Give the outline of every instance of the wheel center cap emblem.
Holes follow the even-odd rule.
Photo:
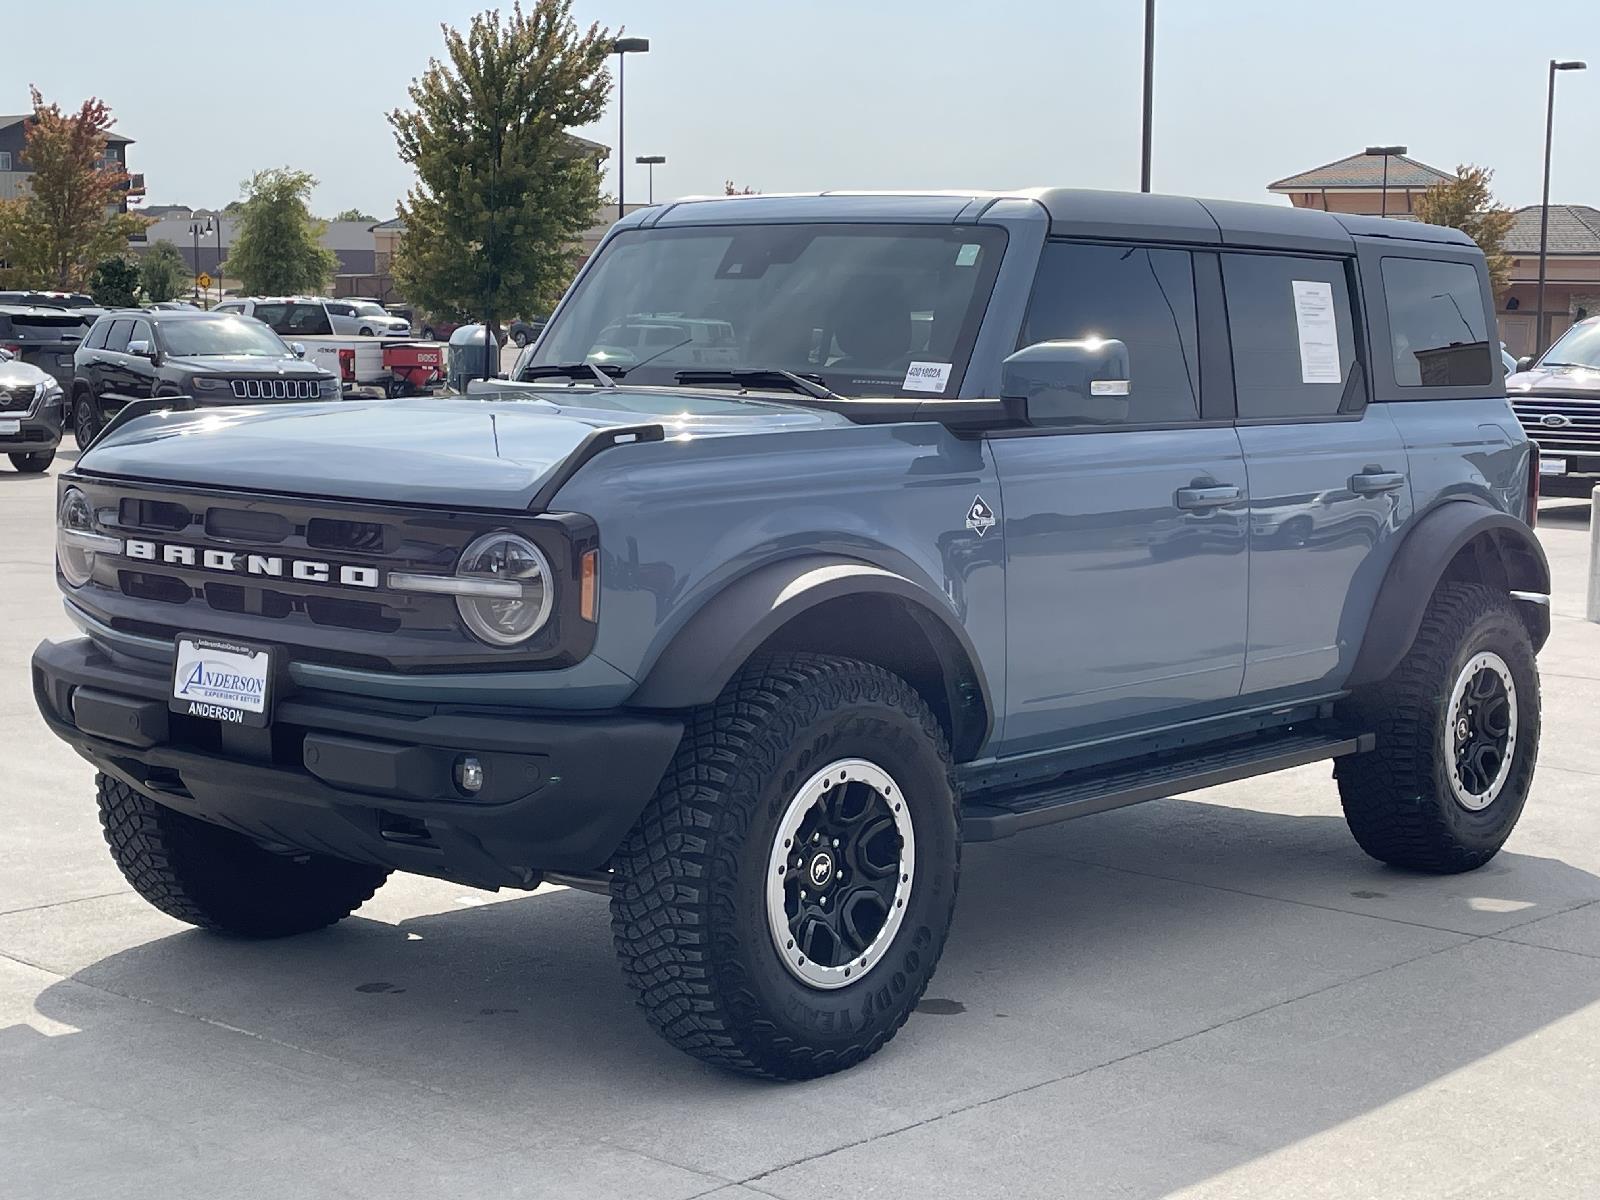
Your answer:
[[[820,852],[811,861],[809,868],[809,874],[811,882],[818,887],[822,886],[830,880],[833,874],[834,865],[831,856],[825,852]]]

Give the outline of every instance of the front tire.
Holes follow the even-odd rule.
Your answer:
[[[1388,679],[1365,688],[1348,702],[1346,717],[1360,728],[1376,731],[1378,741],[1373,752],[1336,759],[1335,772],[1347,821],[1358,843],[1369,855],[1397,867],[1444,875],[1481,867],[1498,852],[1518,821],[1532,783],[1540,731],[1539,678],[1530,636],[1507,595],[1479,583],[1443,583],[1430,601],[1411,649]]]
[[[650,804],[615,856],[611,906],[614,941],[626,975],[653,1026],[675,1047],[727,1069],[779,1079],[806,1079],[850,1067],[882,1048],[908,1018],[931,978],[949,930],[959,875],[959,809],[944,733],[921,698],[905,681],[875,666],[833,656],[786,654],[757,661],[738,674],[715,703],[691,715],[680,749]]]
[[[312,931],[342,920],[370,898],[390,873],[387,869],[316,854],[290,855],[268,851],[248,837],[162,806],[120,781],[103,774],[97,776],[97,796],[102,827],[112,856],[125,878],[144,899],[167,915],[204,929],[251,938],[275,938]]]
[[[98,404],[89,392],[80,392],[74,401],[73,410],[73,428],[75,440],[80,451],[86,449],[101,429],[103,422]]]
[[[47,471],[55,456],[55,452],[51,450],[25,453],[12,453],[8,456],[15,470],[23,474],[39,474]]]

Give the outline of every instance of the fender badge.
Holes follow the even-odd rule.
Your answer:
[[[967,528],[977,533],[980,538],[998,522],[993,511],[979,494],[974,500],[968,511],[965,523]]]

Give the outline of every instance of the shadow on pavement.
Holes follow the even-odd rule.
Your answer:
[[[109,1140],[151,1104],[181,1112],[193,1103],[291,1133],[324,1077],[356,1073],[385,1089],[421,1087],[420,1108],[399,1108],[384,1133],[402,1156],[414,1127],[443,1120],[484,1131],[530,1129],[596,1139],[720,1177],[740,1180],[883,1135],[932,1138],[951,1175],[904,1176],[884,1194],[946,1195],[966,1162],[997,1154],[994,1134],[972,1123],[1005,1112],[984,1102],[1034,1086],[1058,1089],[1000,1102],[1029,1111],[1030,1155],[1076,1163],[1083,1194],[1163,1195],[1370,1113],[1600,1001],[1600,969],[1577,973],[1556,987],[1521,968],[1489,979],[1472,1015],[1442,1037],[1439,1024],[1465,999],[1428,973],[1441,956],[1483,949],[1515,959],[1526,947],[1475,941],[1476,896],[1500,897],[1489,932],[1600,896],[1600,879],[1557,860],[1507,853],[1476,875],[1434,879],[1396,873],[1364,859],[1336,816],[1294,816],[1171,799],[968,852],[955,931],[924,1008],[884,1052],[858,1070],[811,1084],[780,1086],[743,1081],[703,1067],[660,1043],[631,1003],[612,959],[604,899],[564,890],[382,923],[360,917],[303,939],[255,944],[178,931],[125,896],[105,904],[114,944],[150,940],[97,960],[39,994],[35,1010],[65,1032],[45,1037],[22,1024],[0,1032],[0,1058],[16,1087],[43,1080],[53,1107],[93,1106]],[[1120,1134],[1087,1151],[1074,1102],[1142,1052],[1142,1065],[1092,1117]],[[1287,1017],[1295,999],[1329,1008],[1312,1033]],[[1164,1106],[1177,1104],[1158,1146],[1134,1135]],[[330,1102],[336,1120],[353,1119],[365,1091]],[[1334,1056],[1308,1073],[1306,1053]],[[1428,920],[1460,909],[1462,925]]]

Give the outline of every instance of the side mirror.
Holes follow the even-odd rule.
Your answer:
[[[14,356],[10,350],[4,347],[0,347],[0,363],[10,361]]]
[[[129,342],[126,347],[126,352],[130,355],[154,360],[155,355],[152,345],[148,340],[138,339]]]
[[[302,342],[296,341],[289,343],[289,347],[294,356],[301,359],[305,358],[306,348]]]
[[[1013,353],[1002,362],[1001,397],[1024,402],[1029,425],[1112,424],[1126,421],[1131,398],[1130,361],[1125,343],[1115,339],[1090,339],[1037,342]]]
[[[1526,355],[1518,358],[1516,362],[1516,371],[1523,372],[1530,370],[1533,366],[1535,361],[1532,355]]]

